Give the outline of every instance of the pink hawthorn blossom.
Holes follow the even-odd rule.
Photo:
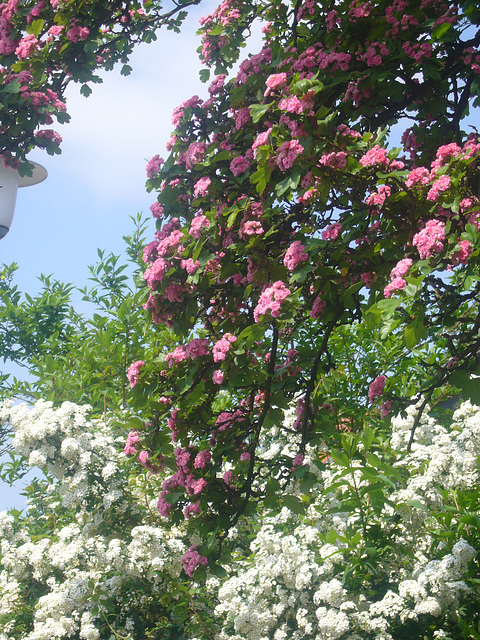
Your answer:
[[[150,179],[157,173],[158,173],[165,161],[159,155],[155,155],[147,164],[146,169],[147,178]]]
[[[228,352],[231,348],[232,344],[238,339],[230,333],[226,333],[223,337],[214,344],[212,350],[213,358],[214,362],[220,362],[225,360]]]
[[[304,150],[301,144],[296,140],[290,140],[282,143],[279,148],[276,163],[279,168],[284,171],[292,167],[296,159]]]
[[[224,380],[224,373],[219,369],[218,369],[214,371],[212,376],[212,380],[214,384],[222,384]]]
[[[287,250],[283,261],[288,270],[292,272],[296,269],[299,264],[308,260],[308,254],[305,249],[304,245],[299,241],[294,241]]]
[[[423,229],[413,237],[412,245],[416,247],[419,253],[421,259],[426,259],[430,258],[433,252],[440,252],[443,248],[443,243],[445,239],[445,233],[444,229],[445,225],[442,221],[436,220],[429,220]]]
[[[342,231],[342,227],[340,223],[336,222],[327,227],[326,229],[322,231],[322,239],[326,241],[329,240],[336,240],[339,236],[340,232]]]
[[[194,196],[197,198],[202,196],[206,196],[208,192],[208,189],[211,183],[211,179],[207,177],[202,177],[195,183],[194,188]]]
[[[386,377],[383,375],[381,375],[376,377],[369,387],[368,396],[370,402],[373,403],[375,399],[382,395],[385,387],[386,381]]]
[[[377,164],[382,165],[388,165],[389,162],[386,149],[382,148],[378,145],[374,145],[374,147],[366,152],[360,159],[359,161],[364,167],[373,166]]]
[[[144,366],[145,362],[140,360],[131,364],[127,372],[127,377],[129,381],[131,389],[138,383],[140,370]]]
[[[446,174],[444,174],[434,182],[427,195],[427,200],[432,201],[437,201],[440,192],[447,190],[450,185],[450,177]]]
[[[255,322],[259,322],[261,316],[270,311],[272,317],[275,318],[280,315],[280,309],[282,302],[290,295],[290,291],[281,280],[266,286],[261,294],[257,305],[254,310],[254,318]]]
[[[124,449],[124,455],[132,455],[136,454],[136,448],[135,446],[139,441],[138,431],[134,430],[128,434]]]
[[[203,227],[208,228],[210,224],[206,216],[199,212],[192,221],[189,231],[189,235],[193,238],[198,239],[200,236],[200,232]]]
[[[230,170],[235,177],[239,176],[243,173],[248,169],[250,165],[250,161],[247,157],[243,156],[237,156],[231,161],[230,166]]]

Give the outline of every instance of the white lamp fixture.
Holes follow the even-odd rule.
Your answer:
[[[36,163],[32,163],[34,166],[32,176],[20,176],[17,170],[5,166],[0,161],[0,239],[4,237],[8,232],[13,218],[16,203],[17,189],[20,187],[32,186],[45,180],[47,176],[47,172],[44,167]]]

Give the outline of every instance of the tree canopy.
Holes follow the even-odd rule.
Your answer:
[[[419,406],[407,448],[411,447],[423,409],[459,392],[466,398],[478,398],[479,306],[478,261],[479,249],[478,164],[479,140],[469,115],[479,93],[479,10],[472,2],[384,1],[370,2],[273,3],[254,7],[226,2],[202,22],[202,59],[217,71],[205,103],[195,96],[175,109],[168,158],[154,157],[147,166],[148,188],[159,194],[152,208],[159,230],[144,251],[148,297],[144,305],[157,325],[171,327],[177,339],[176,347],[154,359],[143,358],[130,369],[138,411],[149,416],[141,438],[151,455],[167,461],[174,473],[166,480],[157,506],[162,516],[189,520],[195,529],[216,539],[217,553],[240,516],[258,502],[281,504],[292,478],[303,478],[307,497],[311,474],[302,464],[307,445],[334,447],[343,429],[357,435],[368,425],[383,428],[391,413]],[[241,63],[235,76],[229,81],[223,73],[233,64],[244,32],[256,18],[264,21],[264,48]],[[281,433],[296,444],[289,456],[281,451],[267,460],[263,453],[269,430],[294,403],[297,420]]]

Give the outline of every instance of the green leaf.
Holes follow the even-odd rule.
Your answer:
[[[335,463],[342,467],[346,467],[349,468],[350,466],[350,461],[348,457],[345,453],[335,449],[332,449],[330,453],[331,456]]]
[[[199,77],[201,82],[204,83],[208,82],[210,78],[210,70],[208,69],[201,69],[199,73]]]
[[[301,499],[293,495],[287,494],[283,496],[283,504],[294,513],[300,515],[305,515],[305,507]]]
[[[264,104],[259,104],[251,105],[249,108],[253,123],[257,123],[260,119],[269,109],[272,103],[262,105]]]
[[[408,349],[411,349],[417,344],[421,341],[427,338],[428,334],[426,329],[422,322],[419,318],[417,318],[405,327],[404,332],[404,336],[405,344]]]

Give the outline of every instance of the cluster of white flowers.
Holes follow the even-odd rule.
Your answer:
[[[479,479],[478,464],[480,457],[480,409],[465,402],[454,415],[451,428],[447,430],[427,415],[421,420],[411,453],[405,452],[415,416],[414,409],[393,420],[392,444],[398,451],[394,468],[399,472],[394,482],[388,479],[389,494],[377,519],[383,535],[389,538],[385,551],[374,558],[377,574],[373,582],[365,575],[359,583],[348,577],[355,554],[361,563],[370,560],[359,513],[342,511],[342,500],[354,483],[368,501],[368,476],[362,475],[362,462],[354,460],[351,476],[345,475],[344,469],[332,462],[321,474],[320,491],[304,519],[283,509],[279,514],[263,518],[255,538],[251,544],[251,556],[233,566],[230,575],[218,590],[219,602],[215,613],[225,620],[216,640],[391,640],[412,624],[425,629],[436,621],[435,637],[442,637],[463,596],[480,602],[480,593],[466,581],[469,563],[478,551],[460,537],[448,550],[444,544],[435,545],[431,529],[432,516],[445,505],[444,490],[473,490]],[[344,485],[334,485],[341,477]]]
[[[0,640],[53,640],[79,637],[85,640],[98,640],[109,603],[117,608],[122,626],[122,637],[131,638],[129,611],[144,595],[146,584],[149,598],[160,598],[168,589],[169,582],[181,573],[181,555],[187,550],[177,530],[169,531],[154,521],[140,491],[130,492],[126,468],[121,462],[120,447],[107,423],[88,420],[88,408],[66,403],[55,410],[49,402],[39,402],[33,407],[4,405],[0,410],[0,420],[9,422],[14,431],[13,447],[26,457],[30,465],[39,464],[51,481],[44,499],[48,510],[59,515],[49,534],[43,538],[40,525],[35,536],[28,525],[36,525],[27,517],[22,528],[10,514],[0,513],[0,625],[3,633]],[[24,631],[12,622],[31,606],[25,599],[29,583],[38,593],[33,619]],[[52,516],[45,512],[44,519]]]

